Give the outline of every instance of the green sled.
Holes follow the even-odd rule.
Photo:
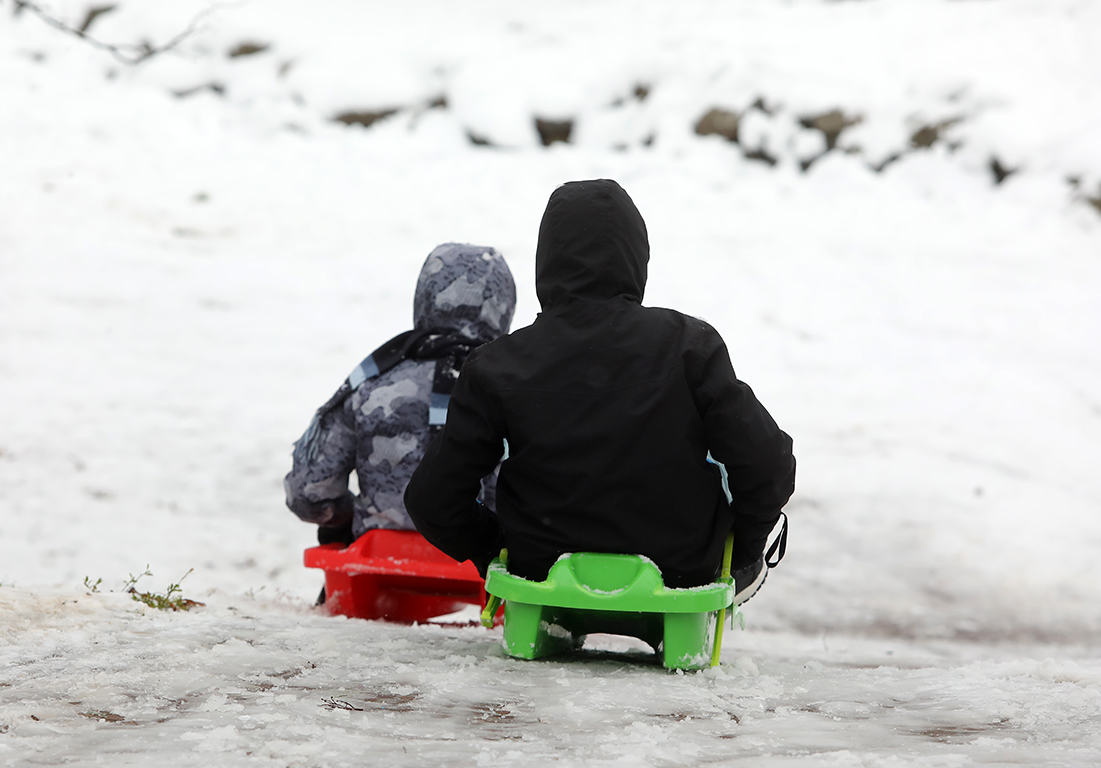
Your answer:
[[[733,603],[733,586],[722,581],[693,588],[666,588],[658,568],[646,558],[632,555],[581,552],[562,556],[551,568],[545,581],[533,582],[508,573],[504,560],[498,557],[490,564],[485,583],[486,590],[494,599],[487,615],[491,618],[502,599],[504,603],[504,646],[510,657],[536,659],[579,648],[588,634],[597,632],[637,637],[659,651],[665,668],[691,670],[712,666],[716,637],[716,616]]]

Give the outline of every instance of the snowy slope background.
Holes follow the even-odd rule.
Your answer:
[[[195,31],[173,49],[132,66],[5,0],[0,21],[0,764],[336,765],[375,755],[388,764],[475,763],[848,765],[1097,764],[1101,761],[1101,475],[1101,59],[1101,5],[1087,0],[502,3],[236,2],[125,0],[87,26],[96,42],[163,45],[194,22]],[[596,651],[583,663],[518,664],[504,658],[491,631],[345,621],[311,608],[321,577],[300,565],[313,532],[283,508],[281,484],[292,442],[356,361],[411,322],[411,287],[427,251],[445,240],[492,244],[507,256],[519,284],[518,328],[534,319],[533,258],[538,222],[549,193],[566,179],[617,178],[647,218],[653,253],[646,301],[705,317],[726,337],[736,369],[794,439],[800,466],[788,558],[747,608],[748,631],[730,635],[720,670],[685,677]],[[110,591],[148,566],[159,590],[191,569],[183,593],[208,605],[189,614],[159,614]],[[75,29],[88,18],[88,4],[56,0],[42,8]],[[571,122],[569,142],[543,146],[535,121]],[[724,136],[699,123],[716,108]],[[637,647],[605,637],[596,647]]]

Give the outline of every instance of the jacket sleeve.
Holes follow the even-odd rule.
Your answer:
[[[285,476],[284,485],[287,506],[302,520],[326,527],[343,527],[351,524],[353,513],[353,497],[348,488],[348,478],[355,465],[356,449],[356,431],[349,400],[321,416],[317,424],[312,424],[295,446],[292,470]]]
[[[754,561],[761,555],[768,536],[779,518],[781,510],[794,491],[795,465],[791,438],[782,431],[748,386],[736,377],[724,342],[716,331],[699,320],[701,327],[699,341],[689,353],[686,366],[690,379],[695,379],[694,398],[705,427],[707,445],[713,459],[724,466],[732,499],[734,544],[733,563],[735,567]]]
[[[446,422],[441,432],[430,445],[408,484],[404,497],[406,508],[418,530],[429,542],[458,561],[471,560],[484,577],[489,563],[504,544],[496,516],[477,500],[481,487],[481,479],[492,472],[502,458],[504,433],[491,397],[478,386],[476,356],[474,352],[463,367],[450,399]]]

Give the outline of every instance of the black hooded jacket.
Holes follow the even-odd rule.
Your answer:
[[[733,370],[722,337],[705,322],[668,309],[641,307],[649,254],[646,225],[627,193],[612,180],[570,182],[553,192],[541,224],[536,257],[536,287],[543,311],[532,325],[479,348],[468,357],[452,395],[446,425],[425,454],[406,491],[405,504],[419,531],[432,543],[459,561],[470,559],[482,570],[502,546],[508,546],[510,572],[539,581],[563,552],[585,551],[642,554],[656,562],[669,586],[694,586],[715,579],[727,531],[735,530],[735,566],[757,559],[794,486],[792,443]],[[480,480],[495,467],[507,449],[497,482],[497,518],[475,502]],[[732,502],[728,503],[719,466],[708,461],[709,454],[726,469]]]

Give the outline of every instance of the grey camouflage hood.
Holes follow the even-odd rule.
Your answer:
[[[479,343],[486,343],[509,332],[516,304],[516,292],[514,280],[504,259],[494,248],[465,244],[447,243],[438,246],[430,253],[421,270],[414,293],[414,329],[439,333],[455,333]]]

